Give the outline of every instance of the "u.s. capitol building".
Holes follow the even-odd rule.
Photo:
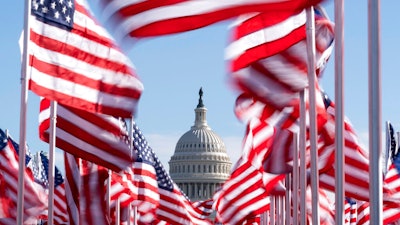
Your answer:
[[[207,108],[204,106],[202,97],[204,92],[200,88],[198,104],[195,110],[195,118],[194,125],[185,133],[181,136],[176,145],[174,153],[169,162],[169,172],[172,179],[189,198],[191,201],[206,200],[212,197],[214,193],[229,177],[232,164],[229,157],[226,152],[225,145],[221,138],[208,126],[206,118]]]

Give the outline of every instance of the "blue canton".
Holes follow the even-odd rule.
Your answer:
[[[7,137],[4,131],[0,129],[0,150],[3,150],[7,145]]]
[[[44,153],[43,151],[41,152],[40,153],[41,163],[43,176],[46,177],[47,183],[47,187],[48,185],[48,179],[49,161],[47,157]],[[55,171],[54,186],[56,187],[64,182],[64,181],[63,177],[61,173],[57,167],[55,167]]]
[[[19,154],[19,146],[11,137],[7,136],[7,135],[1,128],[0,131],[0,150],[4,149],[7,145],[9,140],[11,142],[18,156]],[[28,164],[31,159],[30,154],[28,154],[26,155],[26,159],[25,161],[26,165]],[[27,148],[27,153],[29,153],[29,151]]]
[[[73,25],[73,19],[74,15],[75,7],[73,0],[32,0],[32,7],[31,12],[35,15],[37,19],[41,21],[58,27],[64,29],[72,29]]]
[[[397,170],[398,171],[400,172],[400,160],[399,153],[395,155],[394,155],[392,159],[392,162]]]

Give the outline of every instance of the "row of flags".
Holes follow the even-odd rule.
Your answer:
[[[15,224],[18,218],[16,207],[23,207],[23,223],[29,223],[33,220],[47,220],[50,213],[54,214],[54,224],[115,224],[122,219],[139,224],[259,224],[259,217],[272,209],[273,196],[285,195],[289,188],[284,183],[285,178],[296,170],[293,165],[299,157],[293,153],[297,146],[295,138],[301,130],[301,115],[305,113],[306,143],[303,150],[306,154],[306,173],[311,175],[311,163],[310,120],[309,111],[315,110],[317,122],[317,147],[320,191],[321,224],[332,224],[334,213],[329,206],[326,190],[335,192],[335,105],[324,92],[319,82],[331,54],[335,36],[334,25],[326,15],[320,0],[273,0],[269,1],[249,0],[222,0],[140,1],[102,0],[100,10],[114,26],[114,36],[110,34],[97,21],[85,0],[52,1],[48,0],[33,0],[25,28],[27,40],[21,48],[26,58],[26,74],[30,90],[41,97],[39,117],[39,136],[42,141],[50,143],[51,137],[55,137],[55,146],[64,151],[65,178],[55,169],[54,203],[49,205],[49,167],[51,160],[43,153],[33,156],[26,152],[20,152],[10,137],[1,131],[0,160],[0,181],[2,207],[0,221],[4,224]],[[135,115],[140,97],[144,89],[132,63],[112,37],[118,37],[120,42],[184,32],[204,27],[224,20],[234,19],[230,42],[226,49],[226,59],[229,64],[229,81],[238,95],[235,105],[235,114],[246,126],[242,155],[235,165],[229,178],[210,200],[192,203],[173,181],[135,123]],[[341,204],[349,205],[349,214],[357,210],[357,221],[353,213],[348,219],[348,224],[368,224],[369,192],[369,156],[360,145],[355,131],[346,119],[344,134],[344,190],[347,197]],[[393,153],[393,161],[385,177],[383,188],[384,224],[390,224],[400,219],[398,188],[399,171]],[[314,68],[309,71],[307,20],[310,8],[315,16],[311,22],[315,24]],[[18,205],[18,171],[23,171],[24,205]],[[17,157],[22,154],[27,154],[25,168],[19,168]],[[314,110],[308,94],[311,90],[317,91]],[[50,127],[53,109],[56,113],[55,131]],[[306,94],[305,111],[301,110],[301,93]],[[308,79],[310,73],[319,80],[311,85]],[[208,216],[216,210],[216,221],[211,221]],[[361,204],[356,210],[352,209],[354,201]],[[307,190],[308,200],[312,199],[311,191]],[[311,217],[311,210],[307,209],[307,217]],[[124,122],[130,118],[131,127]]]
[[[250,224],[261,224],[260,215],[267,216],[267,220],[272,220],[270,213],[273,200],[283,194],[278,192],[268,193],[263,183],[266,176],[265,171],[263,177],[249,176],[246,171],[237,172],[240,167],[236,168],[221,190],[216,192],[213,198],[205,201],[191,202],[172,180],[145,139],[135,123],[132,135],[136,143],[134,149],[140,155],[139,164],[133,164],[130,172],[116,173],[88,161],[83,160],[65,152],[65,179],[61,173],[59,168],[55,167],[55,191],[54,204],[51,209],[54,213],[54,224],[114,224],[117,219],[129,220],[134,224],[150,224],[158,220],[157,224]],[[28,153],[28,157],[25,180],[27,195],[24,210],[25,222],[46,221],[49,208],[47,201],[49,185],[48,175],[49,167],[49,160],[45,152],[37,152],[36,154]],[[2,158],[0,166],[1,175],[0,186],[4,191],[1,195],[2,206],[1,211],[1,224],[15,224],[16,190],[18,169],[18,144],[2,130],[0,130],[1,142],[0,157]],[[383,205],[383,224],[392,224],[400,220],[400,214],[397,200],[400,187],[400,160],[397,148],[389,159],[389,166],[384,178],[384,184],[390,189],[391,201],[387,198]],[[346,197],[343,202],[345,210],[345,224],[369,224],[369,202],[357,197]],[[335,214],[332,201],[328,196],[326,189],[320,187],[319,191],[321,214],[321,224],[333,224]],[[308,186],[307,193],[307,215],[310,222],[311,202],[311,190]],[[215,209],[218,215],[214,222],[209,217]],[[122,216],[124,212],[130,212],[130,218]],[[120,218],[116,218],[116,210],[120,210]],[[397,146],[397,140],[391,140],[393,146]],[[223,208],[220,204],[230,198]],[[287,192],[292,187],[283,185]],[[356,184],[350,184],[355,188],[354,192],[358,191]],[[148,164],[147,170],[143,167],[141,163]],[[347,190],[345,194],[350,196],[352,192]],[[148,187],[152,181],[156,186]],[[137,213],[136,217],[132,217],[135,209]],[[248,183],[254,180],[262,183]],[[225,190],[228,185],[232,190]],[[291,200],[286,204],[294,204]],[[225,219],[225,215],[229,215],[229,219]],[[256,195],[262,190],[262,195]],[[352,174],[358,171],[351,170]],[[111,186],[107,186],[109,180]],[[242,167],[247,164],[241,163]],[[146,170],[141,172],[137,170]]]

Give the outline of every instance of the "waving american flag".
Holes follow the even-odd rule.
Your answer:
[[[0,185],[1,187],[0,200],[2,204],[0,208],[1,218],[0,222],[3,224],[16,224],[17,220],[16,214],[17,210],[18,187],[19,171],[18,155],[10,138],[6,135],[4,131],[0,129]],[[45,209],[47,205],[43,196],[44,193],[39,190],[35,184],[31,172],[27,169],[23,172],[24,186],[24,218],[22,221],[27,224],[29,220],[36,219]]]
[[[54,203],[53,208],[54,216],[54,220],[56,224],[67,224],[68,220],[67,210],[67,206],[65,192],[64,179],[59,169],[55,166],[54,187]],[[36,183],[40,184],[44,190],[48,190],[49,186],[49,181],[48,177],[49,171],[49,160],[46,154],[42,151],[37,153],[33,158],[32,167],[33,175]],[[42,218],[47,219],[47,210],[43,214]]]
[[[88,111],[129,118],[134,113],[143,88],[142,84],[134,72],[134,68],[128,57],[121,51],[108,33],[94,18],[88,8],[85,0],[68,0],[62,1],[40,0],[33,0],[30,19],[31,23],[29,45],[28,49],[23,49],[29,53],[29,67],[27,74],[29,81],[29,89],[38,95],[63,104]]]
[[[173,181],[155,153],[136,124],[133,125],[132,136],[134,145],[134,149],[138,157],[134,166],[134,171],[135,175],[139,175],[144,172],[146,173],[153,172],[155,176],[159,198],[159,203],[155,212],[156,220],[159,221],[164,221],[173,224],[195,224],[199,225],[204,224],[210,224],[211,222],[207,220],[203,213],[198,211],[188,198]],[[144,196],[145,199],[152,196]],[[140,221],[143,222],[150,222],[148,221]]]

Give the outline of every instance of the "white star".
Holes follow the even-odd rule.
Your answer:
[[[54,16],[57,20],[60,16],[60,13],[57,11],[55,11]]]
[[[32,4],[35,10],[38,10],[39,6],[38,2],[37,1],[33,1]]]
[[[54,9],[56,8],[56,3],[54,2],[51,3],[51,8]]]
[[[62,9],[62,11],[65,15],[67,9],[65,5]]]
[[[43,7],[42,9],[42,13],[46,14],[48,12],[48,8],[47,7]]]
[[[70,23],[71,21],[71,19],[69,15],[67,15],[66,20],[66,22]]]
[[[69,8],[72,8],[73,3],[70,1],[69,0],[67,4]]]
[[[59,3],[62,4],[65,2],[63,0],[59,0]]]

